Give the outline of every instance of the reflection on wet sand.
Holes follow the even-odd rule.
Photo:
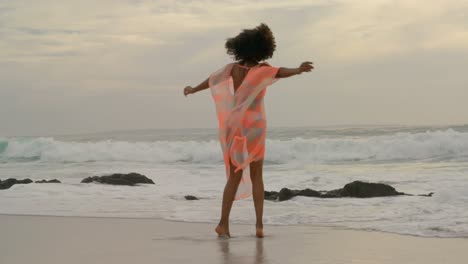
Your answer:
[[[236,263],[243,264],[267,264],[268,262],[264,253],[264,245],[263,243],[264,239],[255,239],[255,250],[254,255],[245,255],[245,251],[243,249],[241,254],[236,254],[236,248],[234,245],[236,243],[252,243],[249,241],[244,240],[242,241],[236,241],[232,239],[218,238],[218,244],[222,253],[222,262],[220,263],[227,264],[238,264]],[[235,248],[231,249],[231,243],[232,243],[234,247]]]

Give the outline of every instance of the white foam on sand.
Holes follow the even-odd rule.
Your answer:
[[[382,182],[392,179],[391,183],[397,190],[415,194],[435,191],[434,197],[406,196],[364,199],[353,198],[335,199],[326,199],[298,197],[282,202],[265,201],[265,223],[282,225],[297,224],[331,225],[425,236],[453,237],[468,236],[468,180],[461,181],[463,174],[447,171],[439,164],[429,168],[422,168],[411,163],[404,167],[385,165],[341,165],[331,168],[327,166],[313,166],[299,170],[280,165],[265,165],[265,178],[266,190],[278,190],[283,187],[296,188],[308,187],[317,190],[328,190],[338,188],[353,180],[360,180]],[[57,166],[54,171],[49,168],[41,170],[40,165],[30,171],[35,173],[33,179],[52,178],[61,175],[63,184],[39,184],[15,185],[10,189],[0,191],[0,213],[79,216],[145,217],[194,222],[208,222],[215,223],[219,220],[222,192],[225,183],[224,168],[220,166],[197,168],[190,166],[157,166],[149,167],[145,164],[129,164],[119,166],[95,163],[91,166],[61,168]],[[126,172],[137,171],[150,177],[155,181],[156,185],[126,186],[115,186],[79,183],[84,176],[106,174],[115,171]],[[255,223],[252,198],[235,202],[231,218],[234,223]],[[187,193],[202,198],[197,201],[188,201],[183,198]],[[409,173],[418,177],[408,177]]]

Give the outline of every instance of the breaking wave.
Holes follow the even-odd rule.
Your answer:
[[[297,138],[286,140],[267,140],[267,146],[266,161],[280,164],[292,162],[322,163],[337,162],[397,162],[421,160],[449,160],[464,161],[468,160],[468,133],[448,129],[446,130],[431,131],[416,133],[398,133],[387,135],[364,137]],[[5,162],[19,161],[28,162],[34,161],[49,162],[87,162],[110,161],[124,161],[166,163],[178,163],[182,162],[201,163],[222,163],[221,150],[218,141],[167,141],[137,142],[117,141],[109,140],[93,142],[80,142],[62,141],[47,137],[37,138],[0,138],[0,161]]]

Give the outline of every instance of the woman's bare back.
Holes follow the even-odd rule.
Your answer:
[[[248,73],[253,69],[250,69],[257,66],[264,66],[265,64],[263,63],[247,67],[248,66],[245,66],[235,63],[233,67],[232,66],[231,75],[233,80],[233,84],[234,92],[235,93],[244,80]]]
[[[231,75],[233,80],[234,92],[237,91],[237,90],[242,83],[242,82],[247,75],[247,74],[250,69],[241,67],[236,64],[233,65],[235,65],[232,69],[231,71]]]

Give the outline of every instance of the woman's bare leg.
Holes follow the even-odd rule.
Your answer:
[[[235,167],[231,162],[230,169],[230,176],[228,179],[224,189],[222,205],[221,218],[219,223],[215,230],[220,237],[225,235],[230,236],[229,229],[229,217],[232,206],[239,184],[240,180],[242,176],[242,170],[234,172]]]
[[[263,160],[259,160],[251,163],[250,166],[250,175],[252,183],[253,193],[253,198],[256,215],[256,237],[263,237],[263,216],[264,194],[263,171]]]

